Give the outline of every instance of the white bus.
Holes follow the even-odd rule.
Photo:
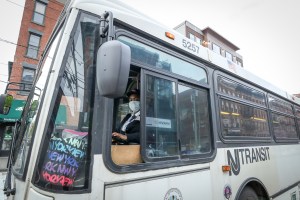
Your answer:
[[[300,169],[300,147],[299,143],[300,113],[300,101],[250,73],[223,57],[169,29],[119,1],[93,0],[73,0],[65,7],[39,64],[39,70],[21,117],[16,124],[11,150],[5,187],[5,193],[10,199],[47,200],[65,199],[134,200],[191,200],[198,199],[213,200],[274,199],[278,200],[299,199]],[[132,89],[140,89],[140,142],[136,144],[117,145],[112,143],[112,133],[128,111],[128,99],[125,94]]]

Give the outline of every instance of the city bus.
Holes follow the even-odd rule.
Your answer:
[[[37,74],[20,119],[15,124],[4,191],[9,199],[47,200],[64,199],[80,200],[84,199],[117,200],[163,199],[168,200],[198,199],[213,200],[273,199],[278,200],[299,199],[300,167],[300,147],[299,142],[300,114],[300,100],[288,94],[223,57],[139,12],[120,1],[112,0],[72,0],[67,3],[60,17],[39,63]],[[119,126],[120,122],[129,111],[127,93],[134,89],[140,90],[140,142],[132,144],[120,141],[112,143],[112,132]],[[7,95],[1,95],[2,103]],[[4,110],[2,105],[0,112]]]

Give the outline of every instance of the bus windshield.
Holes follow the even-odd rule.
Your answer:
[[[19,134],[16,136],[14,153],[13,158],[13,165],[14,173],[19,176],[23,176],[25,170],[26,162],[28,158],[30,147],[32,143],[33,133],[36,124],[35,124],[37,112],[40,104],[42,94],[44,90],[46,84],[46,80],[49,73],[50,68],[53,58],[61,33],[61,30],[56,36],[56,38],[49,49],[48,54],[46,54],[43,64],[39,70],[38,79],[35,85],[33,92],[28,100],[27,104],[29,103],[26,110],[24,111],[21,124],[16,128],[20,130]]]
[[[49,114],[49,123],[46,128],[46,134],[44,142],[41,146],[42,150],[35,176],[34,184],[39,187],[50,189],[57,191],[70,191],[88,188],[90,157],[89,153],[91,112],[93,108],[91,104],[94,86],[95,62],[94,52],[97,47],[97,37],[99,37],[99,19],[82,13],[78,23],[73,31],[62,67],[63,70],[62,75],[58,82],[59,87],[56,96],[54,93]]]

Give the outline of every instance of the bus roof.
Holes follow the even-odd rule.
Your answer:
[[[234,63],[228,60],[224,57],[210,50],[206,47],[200,45],[174,30],[149,17],[133,8],[121,1],[115,0],[72,0],[68,9],[75,8],[81,9],[98,15],[102,15],[106,11],[110,11],[113,13],[113,17],[130,25],[138,29],[164,41],[198,57],[216,65],[217,66],[225,70],[235,74],[251,82],[261,86],[266,89],[274,93],[298,104],[300,104],[300,98],[291,95],[250,72],[241,67]],[[185,40],[196,46],[197,50],[186,48],[183,45],[183,40]],[[166,37],[166,32],[173,34],[176,37],[173,39]]]

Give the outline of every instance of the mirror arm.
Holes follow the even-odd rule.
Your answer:
[[[113,16],[112,12],[108,11],[103,14],[103,20],[101,17],[100,24],[100,36],[103,38],[108,37],[108,41],[110,41],[114,39],[114,33],[113,20]]]

